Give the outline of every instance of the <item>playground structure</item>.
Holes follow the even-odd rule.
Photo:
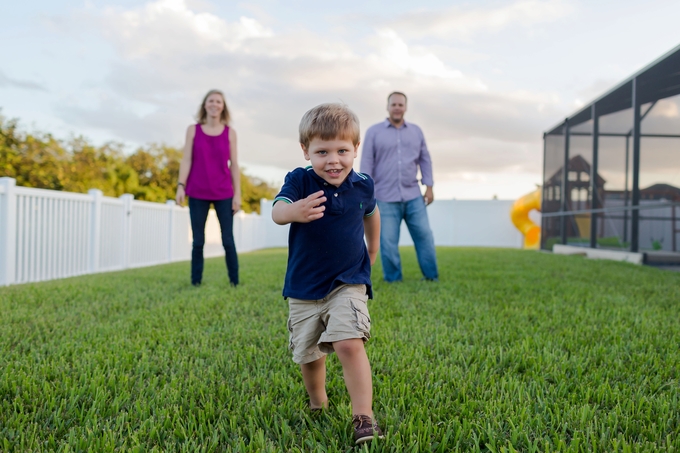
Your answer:
[[[524,236],[524,249],[540,249],[541,228],[530,219],[529,215],[532,210],[541,211],[541,203],[542,191],[539,186],[535,191],[525,195],[515,201],[511,209],[510,216],[512,221],[515,226]]]

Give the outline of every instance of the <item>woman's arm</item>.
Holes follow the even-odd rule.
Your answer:
[[[229,168],[232,180],[232,184],[234,192],[232,206],[233,213],[238,212],[241,208],[241,197],[240,174],[240,169],[238,163],[237,138],[235,130],[231,127],[229,130],[230,154],[230,161]]]
[[[176,203],[181,206],[185,200],[186,183],[192,166],[192,156],[193,142],[195,134],[195,125],[190,125],[187,129],[182,159],[180,165],[177,190],[176,193]]]

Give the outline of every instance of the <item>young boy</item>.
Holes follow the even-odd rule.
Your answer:
[[[373,418],[372,405],[372,375],[364,344],[370,337],[370,319],[366,302],[372,295],[370,273],[378,252],[379,244],[380,218],[374,194],[374,183],[370,177],[353,171],[353,163],[357,155],[360,134],[358,117],[343,104],[322,104],[305,113],[299,126],[300,142],[305,159],[310,161],[311,166],[294,170],[287,175],[282,189],[275,199],[272,214],[273,221],[281,225],[290,224],[288,262],[283,294],[290,301],[288,326],[293,360],[300,365],[304,384],[308,393],[310,409],[314,411],[329,407],[325,386],[327,354],[336,352],[341,364],[352,407],[355,443],[359,445],[383,434]]]

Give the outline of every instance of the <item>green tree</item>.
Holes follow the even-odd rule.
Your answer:
[[[242,209],[247,213],[255,212],[260,214],[260,200],[264,198],[267,199],[273,199],[277,192],[277,190],[258,178],[248,176],[242,170],[241,175]]]
[[[13,120],[5,121],[4,117],[0,114],[0,175],[15,178],[17,177],[17,171],[21,166],[21,157],[18,150],[19,144],[22,139],[18,134],[17,127],[17,121]]]
[[[0,115],[0,167],[1,171],[0,176],[7,176],[15,178],[20,186],[41,188],[57,190],[62,190],[64,177],[63,166],[68,159],[67,153],[56,139],[49,134],[36,133],[32,134],[23,133],[18,130],[18,120],[7,121]]]
[[[124,193],[130,193],[137,187],[138,183],[136,179],[122,184],[119,175],[125,173],[126,166],[122,144],[109,143],[97,148],[92,145],[82,137],[77,137],[70,140],[66,145],[70,158],[65,169],[65,180],[63,190],[75,192],[85,192],[93,188],[100,189],[107,196],[118,196]]]
[[[145,148],[140,148],[126,159],[126,163],[136,172],[140,185],[134,193],[136,198],[152,201],[163,201],[175,198],[176,183],[179,173],[179,168],[182,152],[176,148],[153,144]]]
[[[20,186],[84,193],[93,188],[100,189],[107,196],[117,197],[125,193],[132,193],[136,199],[159,202],[174,199],[182,154],[182,150],[161,144],[153,144],[139,148],[133,153],[126,156],[122,144],[111,142],[99,147],[94,146],[81,135],[64,142],[55,139],[51,134],[21,132],[16,119],[7,120],[0,115],[0,176],[14,177]],[[249,176],[241,171],[242,208],[246,212],[260,212],[260,198],[272,199],[277,191],[260,179]]]

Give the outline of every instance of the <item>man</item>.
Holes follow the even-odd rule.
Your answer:
[[[375,194],[381,215],[380,250],[384,279],[388,282],[402,281],[401,263],[398,247],[401,223],[405,221],[414,243],[420,268],[425,280],[438,281],[438,273],[433,235],[429,225],[426,207],[434,201],[433,189],[432,164],[423,133],[417,125],[405,122],[404,115],[407,110],[407,96],[400,92],[393,92],[388,97],[387,109],[389,116],[386,120],[370,127],[367,131],[364,140],[361,161],[361,172],[369,175],[375,180]],[[417,178],[418,168],[422,176],[421,183],[427,187],[422,196]]]

